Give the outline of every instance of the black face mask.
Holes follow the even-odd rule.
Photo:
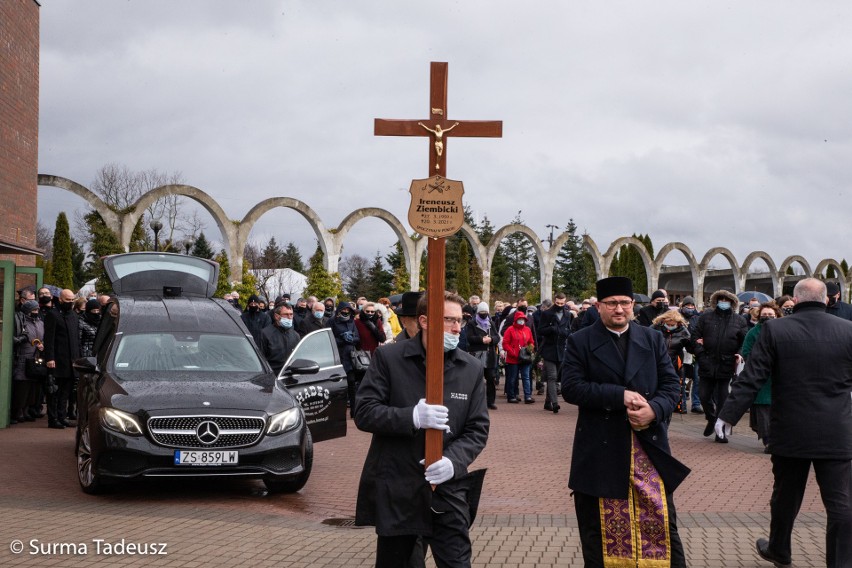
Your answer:
[[[782,309],[783,313],[788,316],[793,314],[793,307],[787,307]]]
[[[40,296],[38,300],[40,305],[44,306],[52,302],[52,297],[46,296]]]
[[[828,305],[831,306],[835,305],[839,300],[838,297],[834,296],[832,296],[828,298]]]
[[[294,311],[298,314],[301,315],[303,315],[307,313],[307,307],[296,307]]]
[[[100,313],[86,312],[83,318],[91,325],[96,326],[100,323],[101,317]]]
[[[259,307],[256,305],[253,306],[251,305],[248,307],[249,311],[253,313],[258,311]]]
[[[73,305],[73,302],[60,302],[59,304],[59,308],[62,312],[66,312],[70,311]]]

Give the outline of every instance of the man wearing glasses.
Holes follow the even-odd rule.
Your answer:
[[[376,567],[423,566],[425,550],[419,548],[419,537],[431,547],[437,567],[470,567],[471,545],[468,531],[474,510],[469,501],[477,501],[482,479],[481,472],[468,473],[468,468],[485,446],[488,436],[489,424],[482,362],[457,347],[462,325],[462,308],[465,302],[459,295],[444,292],[444,320],[437,323],[443,327],[444,375],[444,400],[442,406],[425,403],[426,328],[434,323],[427,320],[427,296],[421,298],[416,309],[419,332],[410,340],[387,345],[376,350],[369,369],[357,393],[354,418],[357,428],[374,434],[360,480],[356,510],[356,525],[375,525],[377,536]],[[425,429],[443,430],[443,458],[424,469]]]
[[[584,559],[586,567],[603,567],[605,558],[608,565],[644,565],[649,561],[668,562],[671,567],[686,567],[684,551],[677,529],[672,493],[690,471],[671,456],[667,436],[667,424],[679,398],[679,379],[671,363],[662,333],[633,323],[633,293],[631,280],[623,277],[611,277],[596,282],[600,319],[590,326],[581,329],[568,338],[562,370],[562,395],[566,401],[579,407],[575,433],[569,483],[573,493]]]

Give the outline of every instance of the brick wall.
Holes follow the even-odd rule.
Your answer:
[[[0,5],[0,240],[32,248],[36,248],[38,149],[39,87],[39,5],[33,0],[1,0]],[[0,256],[0,260],[14,260],[18,265],[32,266],[36,259],[33,255]]]

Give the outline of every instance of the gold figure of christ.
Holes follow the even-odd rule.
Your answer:
[[[439,166],[440,159],[443,153],[444,146],[443,141],[443,134],[450,131],[454,128],[459,125],[459,122],[455,122],[451,127],[444,130],[438,123],[433,130],[421,122],[417,124],[435,136],[435,140],[434,144],[438,160],[436,160],[436,169],[440,169],[440,164]]]

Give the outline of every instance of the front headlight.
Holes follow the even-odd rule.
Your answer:
[[[104,408],[102,407],[99,412],[101,423],[109,429],[121,433],[134,436],[138,436],[142,435],[142,431],[141,426],[136,417],[129,413],[112,408]]]
[[[301,423],[301,414],[299,406],[271,416],[268,423],[267,431],[267,435],[277,435],[293,429]]]

